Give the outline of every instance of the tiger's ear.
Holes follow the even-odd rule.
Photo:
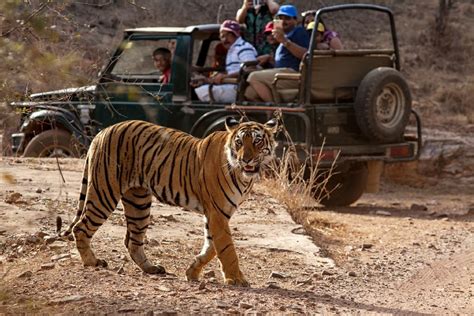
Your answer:
[[[275,134],[278,130],[278,123],[276,119],[272,119],[270,120],[264,124],[265,128],[269,130],[272,134]]]
[[[231,132],[234,129],[240,124],[234,117],[226,117],[225,124],[227,131]]]

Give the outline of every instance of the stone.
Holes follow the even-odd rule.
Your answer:
[[[349,273],[348,271],[348,276],[355,277],[357,276],[356,272],[352,271],[350,271]]]
[[[55,268],[55,263],[45,263],[47,264],[42,264],[41,266],[41,270],[50,270]]]
[[[361,250],[371,249],[373,246],[373,244],[365,243],[363,245],[362,243]]]
[[[33,273],[32,271],[28,270],[26,271],[25,271],[18,275],[18,278],[28,278],[32,277]]]
[[[273,282],[270,283],[266,286],[271,289],[280,289],[280,286],[277,284]]]
[[[325,276],[329,276],[334,275],[334,272],[329,270],[323,270],[321,273],[321,275]]]
[[[211,270],[206,272],[205,272],[203,276],[206,278],[215,278],[216,276],[215,271]]]
[[[392,215],[391,212],[378,210],[374,213],[377,215],[387,216],[391,216]]]
[[[80,301],[85,299],[87,297],[80,295],[69,295],[71,296],[66,296],[58,299],[52,300],[48,303],[51,305],[57,305]]]
[[[5,202],[9,204],[13,204],[18,202],[21,199],[22,195],[21,193],[17,192],[13,192],[5,198]]]
[[[413,211],[427,211],[428,209],[429,208],[425,205],[413,203],[410,207],[410,210]]]
[[[56,262],[54,261],[59,261],[63,259],[71,258],[71,254],[67,253],[63,253],[63,254],[56,255],[51,257],[51,261]]]
[[[270,275],[270,278],[276,278],[283,279],[288,277],[287,275],[281,272],[276,271],[272,271]]]
[[[206,288],[206,282],[205,281],[201,281],[198,288],[200,289],[198,290],[202,290]]]
[[[239,302],[239,308],[244,309],[248,309],[253,308],[253,305],[250,304],[245,302]]]

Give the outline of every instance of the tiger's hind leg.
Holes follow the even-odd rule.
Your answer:
[[[199,279],[199,276],[204,266],[209,262],[216,256],[216,252],[213,243],[212,238],[209,233],[209,226],[206,218],[205,220],[204,239],[204,243],[200,254],[195,257],[193,263],[189,267],[186,272],[186,277],[188,281],[195,281]]]
[[[89,186],[85,199],[85,209],[79,221],[74,225],[73,229],[74,238],[76,242],[76,246],[80,254],[84,266],[99,266],[106,267],[107,263],[105,260],[97,259],[90,246],[91,239],[95,233],[106,220],[114,210],[119,200],[113,195],[113,191],[108,194],[104,193],[100,196],[94,188],[94,186]]]
[[[146,231],[150,223],[150,209],[152,197],[151,193],[147,190],[143,188],[132,188],[126,192],[122,198],[122,202],[127,223],[127,233],[124,241],[132,259],[144,272],[152,274],[161,274],[166,273],[165,269],[160,265],[153,265],[148,259],[145,254],[143,245]]]

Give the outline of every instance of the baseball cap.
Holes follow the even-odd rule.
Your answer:
[[[274,15],[277,16],[282,15],[291,17],[295,18],[299,15],[298,14],[296,7],[292,5],[281,5],[277,13]]]
[[[320,22],[318,24],[317,31],[320,32],[324,32],[325,30],[325,29],[324,25]],[[311,30],[314,29],[315,24],[314,20],[313,22],[310,22],[307,27],[307,30]]]
[[[264,34],[269,32],[273,32],[272,31],[274,27],[274,25],[273,21],[271,21],[267,23],[264,30]]]
[[[226,20],[221,24],[220,28],[220,32],[224,30],[232,33],[237,37],[241,36],[240,35],[240,26],[238,22],[231,20]]]

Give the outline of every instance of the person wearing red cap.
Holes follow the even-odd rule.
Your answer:
[[[213,84],[212,89],[212,93],[216,102],[229,103],[235,102],[237,94],[237,84],[222,84],[225,78],[237,78],[239,74],[240,66],[244,61],[256,61],[257,53],[254,47],[240,36],[240,25],[236,21],[230,20],[226,20],[221,24],[219,33],[221,42],[227,51],[225,63],[225,72],[218,73],[207,80],[207,84],[196,88],[195,91],[201,101],[210,101],[209,84]]]
[[[309,36],[307,32],[303,27],[299,25],[297,20],[298,12],[295,6],[291,5],[282,5],[276,15],[279,26],[274,28],[272,32],[276,40],[279,44],[275,53],[275,68],[271,69],[266,69],[252,72],[247,79],[249,85],[246,90],[245,96],[248,100],[270,102],[274,101],[273,94],[272,85],[276,73],[286,72],[293,73],[298,72],[300,63],[309,46]],[[286,89],[298,88],[299,84],[295,81],[284,81],[281,88]]]
[[[263,67],[265,69],[270,68],[274,68],[275,63],[274,56],[279,43],[277,42],[272,33],[274,26],[274,25],[273,21],[267,23],[265,27],[264,34],[266,38],[266,42],[270,45],[271,49],[269,53],[258,56],[257,59],[259,61],[259,65]]]

